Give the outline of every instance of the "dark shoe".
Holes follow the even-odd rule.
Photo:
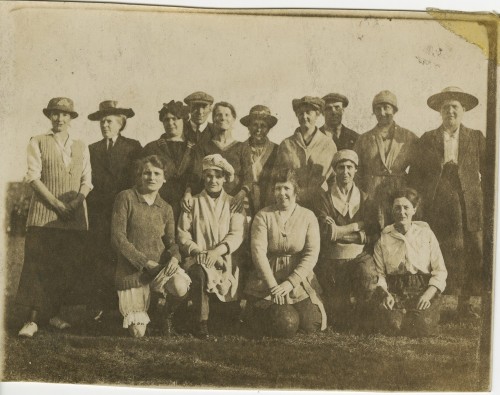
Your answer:
[[[203,340],[207,340],[209,339],[208,322],[209,321],[203,320],[205,321],[200,321],[196,329],[195,328],[194,336],[198,338]]]

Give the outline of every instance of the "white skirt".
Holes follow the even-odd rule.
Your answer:
[[[119,299],[119,309],[124,318],[123,323],[123,328],[128,328],[131,324],[140,325],[146,325],[151,321],[147,313],[150,303],[150,290],[149,283],[141,287],[117,291]]]

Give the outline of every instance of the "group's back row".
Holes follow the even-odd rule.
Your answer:
[[[423,199],[422,212],[438,238],[450,273],[456,273],[456,279],[450,279],[450,286],[460,291],[465,301],[472,292],[470,274],[481,260],[482,202],[481,176],[484,163],[484,137],[480,131],[468,129],[461,124],[464,113],[479,104],[477,98],[453,86],[429,97],[427,104],[442,115],[442,125],[419,138],[412,132],[397,125],[393,119],[398,110],[397,98],[390,91],[383,91],[374,96],[372,107],[378,123],[373,129],[361,135],[342,125],[342,115],[349,102],[343,94],[331,93],[322,98],[307,96],[291,101],[300,126],[278,146],[266,137],[278,121],[267,107],[257,104],[239,121],[249,129],[250,137],[246,142],[235,141],[231,135],[237,112],[229,102],[217,102],[207,93],[195,92],[186,97],[183,102],[172,100],[159,110],[159,119],[166,133],[143,148],[138,141],[121,136],[128,118],[134,116],[133,109],[121,107],[116,101],[105,101],[87,118],[100,122],[103,139],[89,146],[89,151],[80,143],[58,142],[69,157],[62,156],[67,167],[75,155],[83,156],[78,182],[80,194],[68,198],[61,207],[49,211],[40,197],[38,206],[30,210],[27,226],[45,226],[49,222],[53,228],[78,205],[77,199],[87,195],[89,229],[93,247],[94,262],[101,262],[97,267],[106,267],[113,254],[109,243],[113,203],[117,194],[135,184],[134,161],[141,156],[158,155],[165,164],[165,184],[160,190],[161,197],[172,206],[176,222],[182,211],[189,212],[194,196],[202,191],[202,159],[209,155],[219,154],[234,168],[234,178],[224,183],[224,190],[233,197],[233,210],[238,211],[245,207],[251,216],[273,201],[273,176],[276,169],[286,168],[295,169],[299,190],[298,197],[300,205],[314,210],[322,189],[326,190],[325,183],[335,182],[332,160],[337,150],[353,150],[357,155],[355,184],[377,205],[376,220],[381,230],[392,222],[392,208],[389,204],[389,196],[396,190],[408,185],[419,191]],[[69,98],[53,98],[43,112],[52,121],[53,131],[64,129],[77,115]],[[28,182],[39,181],[43,174],[42,151],[47,148],[43,139],[38,136],[31,140],[28,150]],[[83,211],[81,215],[73,215],[59,228],[81,230],[87,227]],[[350,196],[338,192],[331,200],[349,207]],[[316,123],[320,114],[324,114],[325,124],[319,128]],[[44,179],[48,189],[59,181]],[[34,185],[36,196],[44,196],[44,191]],[[213,124],[207,121],[211,113]],[[105,294],[108,284],[100,291]]]

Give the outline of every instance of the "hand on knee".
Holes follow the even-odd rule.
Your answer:
[[[135,338],[140,338],[144,337],[146,331],[147,325],[148,324],[131,324],[128,328],[130,335]]]

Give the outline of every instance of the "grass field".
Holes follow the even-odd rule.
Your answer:
[[[113,317],[107,325],[90,323],[83,307],[66,309],[66,317],[74,326],[65,333],[56,332],[44,326],[33,339],[20,339],[16,336],[20,318],[15,315],[11,302],[7,304],[6,314],[7,320],[4,351],[5,355],[3,381],[65,382],[87,384],[120,384],[146,386],[213,387],[289,389],[386,390],[413,390],[478,391],[487,389],[487,384],[479,382],[479,349],[480,327],[478,323],[455,323],[448,319],[456,302],[454,298],[446,297],[441,332],[437,337],[426,339],[415,339],[377,335],[357,335],[336,333],[330,330],[310,336],[299,335],[289,340],[268,339],[253,340],[234,334],[234,327],[218,331],[219,335],[209,341],[203,341],[187,336],[171,339],[154,336],[138,339],[129,338],[125,330],[120,327],[120,317]],[[11,301],[16,289],[22,261],[23,238],[12,238],[9,245],[7,302]]]

